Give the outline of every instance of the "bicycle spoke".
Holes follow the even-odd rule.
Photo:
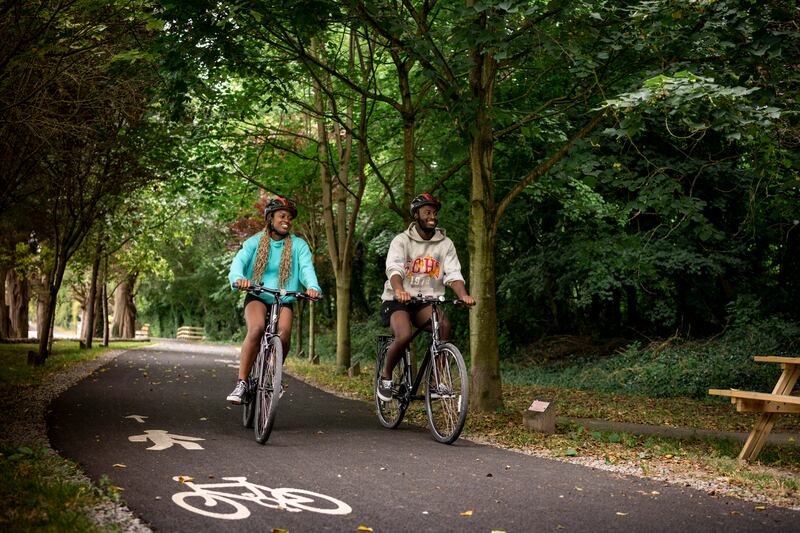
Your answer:
[[[397,427],[403,419],[407,405],[405,401],[397,398],[403,394],[401,383],[404,383],[404,375],[405,361],[401,360],[394,368],[392,379],[394,384],[393,389],[393,397],[391,401],[386,402],[375,396],[376,408],[380,423],[385,427],[392,429]],[[378,354],[373,385],[375,387],[380,375],[380,371],[383,367],[387,349],[390,342],[390,337],[382,338],[378,348]]]
[[[462,430],[466,419],[467,395],[467,378],[466,369],[460,354],[455,346],[446,343],[440,349],[436,357],[432,359],[426,382],[426,407],[432,432],[436,439],[444,443],[451,443],[456,440]]]
[[[279,392],[276,396],[275,391],[280,389],[282,369],[282,351],[279,339],[273,336],[270,340],[262,366],[256,398],[256,413],[255,436],[257,441],[263,444],[269,438],[275,419],[279,397]]]

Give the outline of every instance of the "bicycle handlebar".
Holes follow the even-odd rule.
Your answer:
[[[434,296],[423,296],[420,295],[416,296],[412,296],[409,303],[430,303],[445,304],[461,306],[467,305],[464,301],[458,298],[452,299],[447,299],[443,296],[436,297]]]
[[[232,285],[232,288],[257,295],[263,293],[268,293],[274,296],[282,299],[286,297],[291,297],[309,300],[312,301],[320,301],[323,296],[313,297],[304,292],[292,291],[288,291],[284,289],[272,289],[259,284],[253,284],[248,287],[240,289],[236,285]]]

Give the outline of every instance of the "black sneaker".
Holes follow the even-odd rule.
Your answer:
[[[246,396],[247,392],[247,383],[243,380],[238,380],[236,385],[234,389],[227,397],[227,401],[228,401],[236,405],[242,404]]]
[[[385,402],[388,402],[392,400],[392,380],[386,380],[379,377],[378,381],[376,393],[379,399]]]

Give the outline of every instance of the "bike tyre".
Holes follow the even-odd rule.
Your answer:
[[[265,345],[261,344],[256,360],[251,367],[247,380],[248,390],[246,400],[242,406],[242,423],[245,428],[253,428],[255,413],[255,402],[256,396],[255,392],[257,388],[257,373],[260,366],[260,361],[263,356]]]
[[[282,346],[278,337],[271,337],[260,366],[259,371],[258,384],[255,396],[255,419],[254,428],[255,438],[258,443],[263,444],[268,440],[274,425],[281,390],[282,368],[283,359]]]
[[[322,514],[335,515],[346,515],[352,513],[352,508],[346,503],[332,497],[306,490],[291,488],[276,488],[271,490],[272,497],[285,504],[289,507]],[[319,501],[332,504],[332,507],[321,507],[313,505]]]
[[[196,492],[188,491],[174,494],[172,499],[175,504],[184,509],[197,514],[213,518],[229,520],[241,520],[249,517],[251,513],[247,507],[234,500],[219,496],[213,498],[209,498],[202,494]],[[233,512],[215,512],[207,510],[216,507],[218,503],[228,504],[224,508],[226,511],[229,505],[233,509]],[[186,501],[190,499],[199,499],[205,502],[211,501],[214,503],[210,504],[201,502],[200,506],[196,506]]]
[[[468,385],[468,374],[463,357],[458,349],[452,343],[443,343],[439,349],[439,357],[445,356],[447,372],[443,381],[452,392],[447,398],[435,397],[436,392],[432,389],[436,384],[432,383],[434,376],[433,366],[436,362],[432,357],[426,371],[425,382],[425,405],[431,432],[436,441],[446,444],[451,444],[460,436],[466,421],[469,394]],[[453,375],[457,374],[458,382],[454,381]]]
[[[389,429],[395,429],[402,421],[408,405],[407,400],[402,398],[394,397],[390,402],[386,402],[380,399],[377,395],[377,387],[380,377],[381,369],[383,368],[387,350],[391,340],[390,340],[379,345],[377,355],[375,371],[373,383],[373,390],[375,393],[375,402],[378,419],[381,425]],[[405,369],[406,363],[405,357],[400,359],[393,372],[393,389],[401,388],[407,388],[407,384],[404,384]]]

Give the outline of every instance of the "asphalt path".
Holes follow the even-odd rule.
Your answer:
[[[92,480],[117,487],[129,508],[155,531],[287,531],[291,533],[325,531],[425,532],[648,531],[800,531],[800,512],[710,495],[692,489],[493,448],[460,439],[450,446],[434,442],[427,430],[404,425],[393,431],[379,426],[371,403],[338,398],[289,377],[272,436],[264,446],[254,442],[253,431],[242,426],[240,408],[226,404],[225,397],[235,382],[237,354],[233,349],[178,343],[163,343],[126,352],[63,394],[51,406],[48,416],[49,439],[55,450],[79,463]]]

